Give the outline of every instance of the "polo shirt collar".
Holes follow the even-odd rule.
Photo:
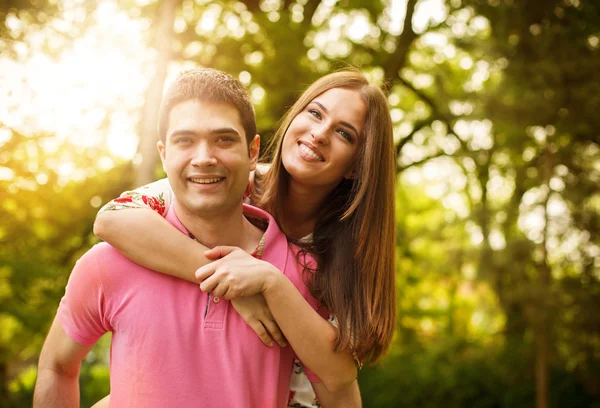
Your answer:
[[[260,258],[270,263],[284,273],[286,265],[288,250],[288,244],[286,236],[278,227],[277,223],[270,214],[256,207],[247,204],[243,204],[243,212],[252,216],[264,219],[269,223],[265,232],[265,241],[264,250]],[[184,234],[191,235],[185,227],[178,218],[174,209],[174,201],[170,206],[164,218]]]
[[[261,259],[269,262],[282,272],[284,272],[286,265],[288,250],[288,244],[286,236],[279,228],[274,218],[268,213],[254,206],[243,204],[243,209],[244,213],[256,217],[262,218],[268,221],[267,229],[265,232],[265,242],[264,251],[261,257]]]

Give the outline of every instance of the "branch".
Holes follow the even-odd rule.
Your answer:
[[[434,116],[439,119],[443,119],[445,122],[445,115],[442,114],[440,110],[437,106],[435,102],[427,95],[421,91],[414,87],[414,85],[399,75],[398,76],[398,81],[406,87],[417,96],[422,100],[427,103],[430,107]]]
[[[308,0],[304,7],[304,18],[302,22],[302,25],[309,28],[312,23],[312,20],[321,2],[321,0]]]
[[[384,68],[385,82],[392,84],[397,77],[399,77],[399,71],[405,64],[409,49],[413,41],[419,36],[414,31],[412,27],[412,20],[414,13],[416,4],[418,0],[408,0],[406,7],[406,16],[404,21],[403,30],[399,36],[397,36],[397,45],[394,53],[390,55]]]
[[[421,91],[415,88],[414,85],[409,82],[403,78],[399,74],[398,80],[422,100],[429,105],[432,110],[431,121],[435,120],[439,120],[445,124],[449,130],[449,134],[451,134],[455,136],[464,151],[469,151],[467,146],[465,142],[458,136],[451,122],[453,118],[449,117],[447,114],[442,112],[441,110],[431,98]]]
[[[425,127],[432,124],[431,123],[435,120],[432,116],[425,120],[418,122],[413,129],[410,134],[400,141],[396,147],[396,157],[399,157],[401,151],[404,146],[413,139],[414,135],[419,131]]]
[[[241,1],[241,3],[245,4],[248,10],[249,11],[253,13],[259,11],[260,9],[259,5],[260,1],[261,0],[239,0]]]
[[[432,159],[448,155],[442,150],[436,153],[421,160],[416,161],[409,164],[405,166],[397,166],[397,173],[400,173],[414,166],[418,166],[423,164],[427,162]]]

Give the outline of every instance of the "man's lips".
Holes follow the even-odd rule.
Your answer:
[[[195,176],[193,177],[188,177],[187,180],[195,184],[214,184],[219,182],[225,179],[225,177],[215,176]]]
[[[323,156],[319,150],[315,147],[307,143],[300,141],[298,144],[301,151],[309,157],[314,159],[315,160],[323,162],[325,160]]]

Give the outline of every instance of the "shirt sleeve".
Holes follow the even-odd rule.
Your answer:
[[[66,288],[65,294],[61,300],[57,314],[60,323],[66,334],[75,342],[85,345],[92,345],[104,334],[111,330],[105,311],[105,295],[96,260],[98,249],[98,244],[78,260],[69,278]]]
[[[304,371],[304,368],[299,360],[295,359],[294,366],[290,383],[290,392],[288,402],[288,408],[295,408],[302,407],[307,408],[319,408],[320,406],[314,390],[310,381]]]
[[[107,211],[137,208],[147,208],[152,210],[164,217],[166,214],[166,210],[170,205],[173,199],[173,193],[167,178],[165,178],[130,191],[125,191],[117,198],[110,201],[100,209],[99,213]]]

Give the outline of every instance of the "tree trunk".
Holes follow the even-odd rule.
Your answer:
[[[149,85],[144,106],[142,112],[139,131],[140,137],[138,148],[138,155],[142,158],[136,173],[135,185],[140,186],[152,182],[155,178],[155,172],[159,159],[156,147],[156,143],[158,139],[157,124],[159,108],[162,97],[162,93],[169,63],[172,57],[171,49],[173,38],[173,27],[176,10],[182,0],[163,0],[161,4],[156,22],[157,29],[155,43],[155,47],[157,51],[156,69],[155,74]]]
[[[3,363],[0,363],[0,401],[8,401],[9,394],[8,389],[8,384],[9,380],[8,373],[8,369],[7,365],[4,361]]]
[[[536,335],[536,365],[535,369],[536,387],[536,408],[548,408],[549,404],[548,393],[548,366],[549,354],[548,333],[542,328]]]
[[[541,295],[537,302],[538,312],[536,314],[538,321],[537,327],[534,326],[535,333],[536,353],[536,366],[535,370],[536,384],[536,408],[548,408],[549,404],[549,399],[548,395],[549,387],[548,370],[549,372],[550,332],[551,325],[550,321],[552,317],[547,303],[550,296],[551,271],[548,263],[547,242],[549,226],[548,205],[550,193],[549,182],[552,175],[552,159],[550,149],[546,145],[543,157],[543,166],[544,178],[549,191],[546,197],[544,208],[545,212],[545,223],[543,233],[543,240],[541,244],[541,249],[543,254],[540,269],[540,279]]]

